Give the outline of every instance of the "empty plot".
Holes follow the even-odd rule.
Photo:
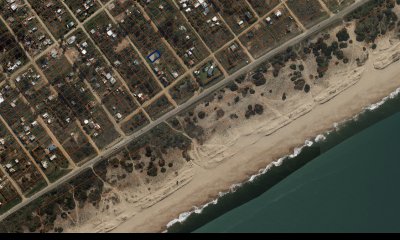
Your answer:
[[[156,79],[154,79],[138,55],[125,37],[123,37],[123,30],[118,26],[113,24],[111,20],[103,11],[85,24],[85,27],[93,39],[113,65],[121,75],[126,82],[130,90],[140,103],[143,103],[155,96],[161,89]]]
[[[0,163],[4,169],[8,172],[9,176],[15,181],[20,188],[23,193],[27,195],[31,194],[44,187],[46,184],[45,180],[23,151],[20,146],[11,134],[7,129],[5,125],[0,121],[0,137],[4,142],[1,147],[0,156]]]
[[[137,7],[134,1],[125,1],[130,3],[129,7],[122,12],[114,11],[120,23],[121,28],[127,33],[129,37],[139,49],[143,56],[147,57],[148,62],[157,76],[159,80],[163,85],[165,87],[169,85],[184,72],[184,71],[178,60],[166,44],[162,41],[162,37],[158,30],[154,28],[149,20],[145,18],[139,7]]]
[[[323,0],[323,1],[332,12],[336,13],[340,11],[348,6],[349,6],[355,2],[355,0]]]
[[[204,45],[184,18],[181,13],[171,0],[154,0],[150,1],[142,0],[140,2],[148,15],[158,28],[161,34],[170,44],[174,48],[176,52],[189,68],[205,59],[210,54]]]
[[[247,32],[240,37],[240,40],[243,44],[255,58],[257,58],[271,50],[279,44],[283,43],[301,33],[301,30],[289,12],[286,8],[282,6],[266,17],[263,21],[252,28]]]
[[[324,19],[328,18],[329,16],[327,12],[323,10],[322,6],[321,5],[318,0],[310,0],[304,1],[292,0],[288,0],[287,3],[288,6],[300,20],[305,27],[309,28],[315,25]]]
[[[4,103],[0,107],[0,112],[8,124],[24,146],[28,150],[38,166],[40,166],[50,181],[54,181],[67,173],[70,167],[67,158],[62,153],[55,142],[51,138],[41,124],[37,117],[36,113],[31,110],[26,100],[18,96],[16,89],[9,88],[1,90],[6,97]]]
[[[260,17],[268,13],[269,12],[281,2],[280,0],[247,0]]]
[[[86,1],[78,0],[63,0],[71,10],[77,18],[78,20],[82,22],[93,14],[100,8],[100,4],[95,0],[84,0]]]
[[[189,0],[184,2],[180,3],[181,10],[185,15],[191,24],[211,50],[215,51],[220,48],[230,40],[233,39],[233,36],[226,25],[221,18],[218,13],[219,9],[218,6],[213,3],[213,1],[204,1],[200,4],[199,0]]]
[[[111,66],[108,65],[102,55],[95,47],[94,44],[80,29],[72,34],[66,41],[70,43],[66,49],[65,56],[70,59],[69,61],[74,63],[75,69],[79,72],[78,77],[87,82],[93,91],[100,99],[100,100],[117,121],[121,120],[125,116],[137,109],[137,106],[132,95],[129,92],[122,83],[122,81],[114,72]]]
[[[139,130],[145,126],[149,124],[149,121],[142,111],[140,111],[140,112],[136,114],[129,119],[125,121],[125,122],[121,124],[121,127],[125,134],[130,135],[131,135]]]
[[[14,72],[27,62],[27,57],[23,50],[15,39],[13,35],[9,32],[6,26],[0,20],[0,62],[1,66],[5,72],[10,73]]]
[[[217,53],[216,56],[218,60],[227,72],[231,74],[250,63],[250,59],[241,46],[236,42],[235,42],[231,44],[231,45]]]
[[[72,66],[62,52],[62,50],[58,48],[54,48],[49,52],[38,60],[37,63],[44,73],[49,82],[52,84],[62,81],[67,78],[71,78],[74,74]]]
[[[169,92],[172,98],[179,104],[181,104],[185,102],[195,95],[196,92],[199,91],[199,85],[190,74],[182,79],[169,90]]]
[[[32,7],[36,12],[56,39],[62,38],[65,35],[77,25],[73,18],[61,2],[53,0],[47,1],[49,0],[28,0]]]
[[[31,56],[35,56],[40,53],[53,43],[50,37],[33,12],[24,2],[21,2],[17,9],[13,10],[14,9],[10,6],[14,3],[7,3],[4,1],[0,3],[0,10],[2,16],[15,34],[19,42],[23,45],[25,49]]]
[[[242,32],[246,29],[257,20],[257,18],[249,6],[246,2],[246,0],[238,0],[234,1],[228,0],[218,0],[214,2],[218,5],[219,9],[222,16],[226,22],[235,34],[238,34]]]
[[[144,109],[148,113],[152,120],[155,120],[162,116],[174,108],[172,104],[170,103],[165,95],[162,95],[161,97],[157,99],[152,103]]]
[[[21,202],[21,198],[13,186],[8,178],[1,171],[0,173],[0,214],[4,213],[5,212],[14,206]]]

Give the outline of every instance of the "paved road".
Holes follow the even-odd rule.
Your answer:
[[[342,20],[344,16],[370,0],[358,0],[357,2],[335,15],[299,35],[267,53],[242,69],[217,83],[209,88],[204,90],[202,93],[176,108],[132,135],[127,137],[112,147],[106,150],[100,155],[87,162],[80,167],[71,172],[32,196],[14,207],[0,217],[0,222],[8,216],[50,191],[55,189],[60,185],[72,179],[84,171],[92,167],[97,163],[102,160],[113,155],[135,139],[150,131],[154,127],[189,108],[202,100],[208,96],[226,85],[240,76],[250,71],[255,67],[277,54],[296,44],[302,41],[335,23]]]

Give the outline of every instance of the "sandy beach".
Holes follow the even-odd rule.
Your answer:
[[[351,118],[361,112],[370,105],[378,102],[400,87],[400,41],[395,32],[390,32],[377,40],[378,46],[375,50],[368,44],[355,41],[342,50],[349,61],[345,62],[335,58],[329,64],[328,70],[322,78],[316,77],[317,65],[314,57],[310,55],[298,57],[285,63],[278,76],[274,77],[271,70],[262,73],[267,82],[258,86],[253,83],[253,73],[249,73],[243,81],[236,82],[236,91],[228,87],[214,94],[213,98],[199,104],[188,112],[176,117],[179,127],[173,126],[172,122],[168,122],[169,128],[190,141],[188,154],[191,161],[187,161],[181,149],[171,148],[162,153],[163,163],[172,163],[166,173],[150,177],[144,171],[134,171],[129,174],[120,166],[113,167],[109,166],[103,176],[95,167],[94,174],[104,185],[100,202],[94,205],[87,203],[82,207],[76,208],[63,218],[58,215],[55,225],[63,227],[64,232],[163,232],[170,221],[179,217],[181,213],[191,211],[217,198],[220,192],[226,192],[232,185],[244,182],[274,161],[293,153],[295,148],[303,146],[306,140],[314,140],[316,136],[332,129],[335,124]],[[321,37],[329,44],[336,40],[335,34],[345,26],[340,24],[316,36],[313,41]],[[196,126],[204,131],[199,138],[188,132],[186,123],[194,120]],[[152,161],[143,147],[136,152],[144,163]],[[294,74],[297,69],[304,68],[298,72],[304,87],[296,89],[298,81],[293,79]],[[347,23],[346,28],[351,38],[355,40],[354,23]],[[264,109],[250,116],[246,116],[249,108],[254,108],[260,104]],[[305,92],[304,83],[312,89]],[[121,152],[118,157],[124,159],[125,155]],[[400,12],[398,5],[395,10]],[[205,116],[200,117],[199,112]]]
[[[323,133],[333,128],[334,124],[350,118],[360,112],[366,107],[381,100],[400,86],[400,65],[396,57],[400,50],[400,44],[388,38],[379,40],[379,48],[371,52],[361,72],[357,70],[355,65],[351,65],[353,69],[346,69],[347,73],[353,72],[353,77],[349,78],[345,83],[335,84],[320,91],[313,92],[313,101],[304,103],[279,116],[277,115],[274,121],[265,121],[265,126],[259,125],[262,129],[252,126],[240,126],[241,135],[236,137],[224,147],[213,146],[221,150],[216,152],[208,148],[209,154],[215,157],[206,163],[200,159],[194,160],[192,178],[178,189],[153,205],[136,213],[132,216],[124,219],[123,223],[113,225],[108,229],[99,229],[95,231],[128,232],[161,232],[165,230],[168,222],[178,217],[180,213],[193,210],[193,206],[200,206],[218,197],[219,192],[224,192],[234,184],[246,181],[252,175],[272,162],[283,156],[293,153],[294,148],[303,145],[305,141],[314,139],[318,134]],[[218,141],[223,142],[224,137],[216,134],[215,138],[205,144],[214,144]],[[93,231],[93,227],[85,224],[78,230]],[[344,79],[339,73],[336,77],[332,76],[333,82]],[[207,158],[206,151],[203,146],[202,158]],[[247,128],[248,132],[243,131]]]

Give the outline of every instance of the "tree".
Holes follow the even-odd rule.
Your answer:
[[[218,109],[217,112],[217,120],[218,120],[224,116],[225,114],[224,110],[222,109]]]
[[[265,84],[266,82],[266,80],[263,73],[262,72],[258,72],[256,73],[252,76],[252,80],[256,87],[257,86],[261,86]]]
[[[311,87],[310,86],[309,84],[306,84],[304,88],[305,93],[308,93],[309,92]]]
[[[336,35],[336,38],[337,36],[339,42],[345,42],[349,40],[350,38],[349,34],[348,33],[346,28],[342,28]]]
[[[262,115],[264,111],[264,107],[263,106],[259,104],[255,104],[254,109],[255,113],[259,114],[257,115]]]
[[[198,116],[200,119],[204,119],[206,117],[206,113],[202,111],[201,110],[198,114]]]

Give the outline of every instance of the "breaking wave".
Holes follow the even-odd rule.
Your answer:
[[[318,143],[326,140],[326,135],[328,135],[333,131],[332,130],[325,132],[325,134],[320,134],[315,137],[314,141],[306,140],[303,146],[295,148],[292,154],[282,157],[266,166],[264,169],[260,169],[257,174],[252,175],[248,180],[242,183],[234,184],[230,187],[228,191],[222,192],[219,193],[219,197],[199,207],[195,206],[192,211],[185,212],[180,214],[178,218],[174,219],[167,224],[166,227],[169,228],[177,223],[182,223],[188,219],[192,214],[201,214],[205,208],[211,205],[216,205],[221,197],[225,196],[227,194],[236,192],[236,190],[245,184],[252,182],[262,175],[267,173],[271,168],[281,166],[285,159],[291,159],[297,157],[302,151],[306,147],[311,147],[314,143]],[[334,123],[333,126],[336,131],[340,130],[340,126],[352,120],[358,120],[359,115],[367,111],[373,111],[377,109],[381,106],[387,101],[396,97],[400,94],[400,88],[397,88],[396,90],[380,101],[374,104],[372,104],[364,108],[364,110],[351,118],[343,121],[339,123]],[[163,232],[167,232],[167,230]]]

